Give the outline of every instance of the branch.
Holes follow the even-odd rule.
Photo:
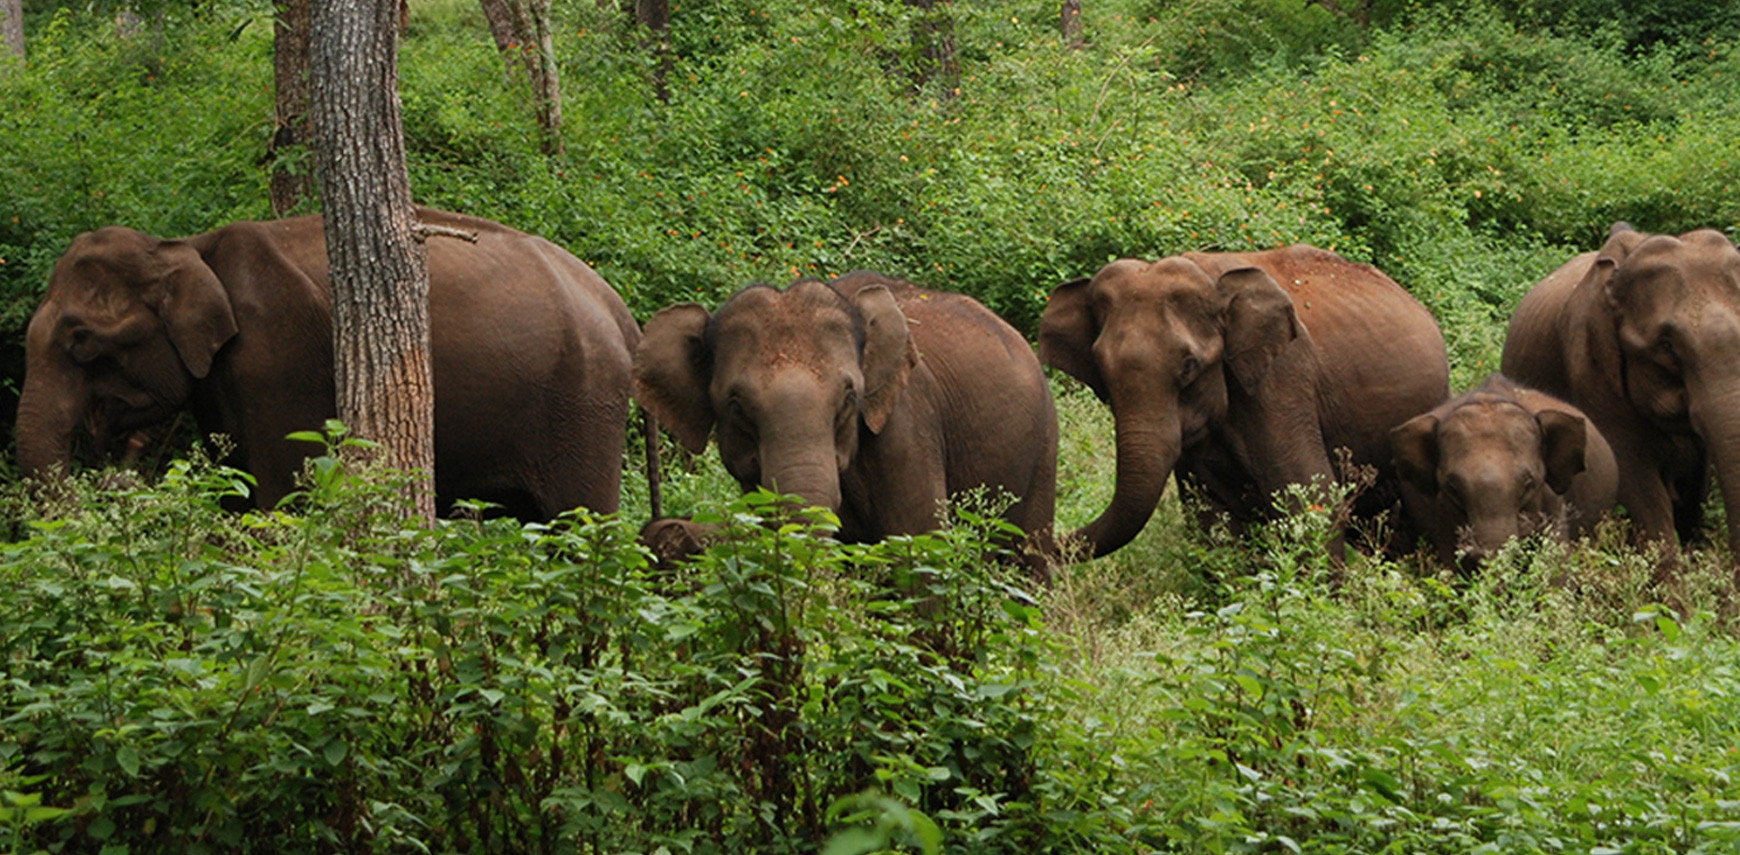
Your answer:
[[[425,242],[432,237],[447,237],[460,239],[476,245],[479,239],[477,233],[455,228],[422,223],[418,223],[412,226],[413,237],[420,242]]]

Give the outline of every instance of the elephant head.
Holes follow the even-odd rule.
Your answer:
[[[26,476],[39,477],[70,463],[74,437],[84,429],[101,448],[113,435],[164,419],[187,402],[196,382],[210,374],[217,353],[238,331],[227,291],[196,250],[182,242],[160,240],[130,229],[110,227],[78,236],[54,268],[46,296],[28,325],[26,374],[16,425],[19,463]]]
[[[1711,230],[1699,230],[1680,236],[1642,234],[1618,223],[1587,275],[1586,287],[1599,288],[1599,324],[1606,346],[1597,345],[1595,359],[1613,364],[1607,375],[1617,381],[1608,395],[1625,401],[1641,418],[1666,434],[1696,434],[1713,464],[1728,513],[1729,543],[1740,548],[1740,253],[1724,234]]]
[[[1124,259],[1107,265],[1093,277],[1065,283],[1054,292],[1042,318],[1039,341],[1040,360],[1084,382],[1114,410],[1117,447],[1115,496],[1106,510],[1077,534],[1091,543],[1095,557],[1114,551],[1134,538],[1149,519],[1180,456],[1207,437],[1210,426],[1227,415],[1229,384],[1255,391],[1285,347],[1303,334],[1289,294],[1263,269],[1243,265],[1216,275],[1188,258],[1172,257],[1152,263]]]
[[[660,311],[646,325],[632,366],[636,398],[693,453],[703,451],[710,436],[715,436],[726,468],[746,490],[760,485],[838,511],[841,505],[841,476],[857,454],[862,430],[879,435],[898,406],[918,358],[905,318],[887,287],[864,287],[850,301],[824,282],[805,279],[784,290],[756,285],[739,292],[712,314],[697,304],[678,304]]]
[[[1587,422],[1582,416],[1554,409],[1530,410],[1512,396],[1483,391],[1472,393],[1398,426],[1390,433],[1395,462],[1399,475],[1428,498],[1435,499],[1446,531],[1462,533],[1465,559],[1475,563],[1498,550],[1513,537],[1531,534],[1555,520],[1562,506],[1558,499],[1570,490],[1575,477],[1584,471],[1589,438]],[[1440,544],[1443,559],[1453,559],[1449,542]]]

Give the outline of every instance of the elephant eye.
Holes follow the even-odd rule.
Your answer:
[[[1193,354],[1184,357],[1179,368],[1178,376],[1181,385],[1186,385],[1195,380],[1201,371],[1202,365],[1201,360]]]
[[[1669,360],[1673,360],[1677,361],[1677,354],[1672,340],[1670,336],[1664,333],[1657,341],[1655,347],[1657,352]]]
[[[91,330],[87,328],[78,328],[71,333],[69,351],[75,363],[83,364],[93,359],[96,355],[94,351],[94,336]]]
[[[1532,473],[1525,473],[1522,480],[1522,494],[1529,495],[1534,493],[1538,487],[1539,483],[1535,475]]]

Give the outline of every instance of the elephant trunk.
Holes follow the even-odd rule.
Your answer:
[[[87,414],[81,391],[62,388],[46,377],[43,370],[29,371],[19,402],[15,426],[18,462],[23,475],[32,478],[43,478],[58,470],[62,475],[70,468],[73,435]]]
[[[780,493],[800,496],[809,505],[825,507],[837,512],[841,506],[840,460],[831,426],[824,420],[792,418],[764,427],[759,443],[760,485]],[[818,424],[805,424],[815,420]]]
[[[1126,407],[1116,407],[1117,396],[1129,400],[1153,400],[1149,395],[1114,396],[1116,444],[1116,478],[1113,497],[1108,507],[1094,520],[1071,535],[1071,540],[1084,541],[1092,547],[1092,557],[1101,557],[1126,545],[1143,529],[1153,512],[1182,451],[1182,432],[1180,418],[1175,408],[1143,407],[1133,411]]]
[[[1704,439],[1708,455],[1714,465],[1726,512],[1729,544],[1731,549],[1740,555],[1740,383],[1724,384],[1733,390],[1715,394],[1715,400],[1705,397],[1709,404],[1694,411],[1694,429]],[[1694,390],[1694,400],[1699,399]]]

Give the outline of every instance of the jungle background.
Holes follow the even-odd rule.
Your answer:
[[[1519,542],[1471,578],[1415,560],[1356,555],[1335,571],[1322,548],[1328,513],[1286,518],[1243,539],[1208,530],[1171,494],[1137,543],[1037,588],[994,563],[994,496],[963,503],[949,532],[862,549],[828,543],[825,521],[743,499],[711,458],[668,455],[667,509],[720,518],[735,534],[690,569],[652,574],[630,542],[646,503],[639,460],[629,459],[622,521],[576,516],[545,528],[469,522],[426,531],[395,522],[391,484],[343,465],[345,439],[332,433],[295,506],[243,516],[215,510],[238,477],[206,461],[181,424],[138,459],[142,480],[97,471],[52,507],[19,492],[9,454],[0,461],[8,539],[0,549],[0,844],[17,851],[655,851],[1740,852],[1740,650],[1725,546],[1700,545],[1664,590],[1617,522],[1583,545]],[[1114,259],[1310,242],[1382,268],[1433,310],[1447,334],[1456,391],[1495,370],[1508,314],[1530,285],[1624,220],[1651,232],[1740,228],[1740,5],[1682,0],[1317,0],[1081,0],[1079,36],[1064,36],[1057,2],[672,2],[664,42],[616,5],[570,0],[551,9],[565,120],[553,155],[529,86],[502,61],[477,3],[412,0],[399,66],[413,188],[419,202],[493,218],[562,243],[616,286],[640,319],[679,299],[713,305],[745,284],[871,268],[978,297],[1031,337],[1050,289]],[[271,8],[256,1],[23,5],[28,61],[0,60],[0,425],[7,433],[23,371],[22,332],[55,260],[76,233],[116,222],[168,237],[271,214],[270,170],[309,170],[305,154],[265,155],[274,130]],[[1089,392],[1060,376],[1060,527],[1091,520],[1110,496],[1111,420]]]

